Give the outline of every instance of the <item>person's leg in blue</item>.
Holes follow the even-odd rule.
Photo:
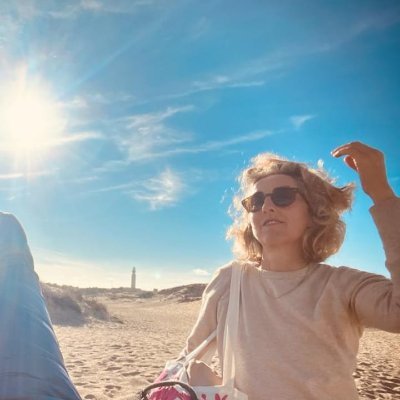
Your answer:
[[[81,399],[66,370],[63,359],[46,307],[39,284],[38,278],[34,270],[33,259],[29,248],[24,230],[14,216],[10,214],[0,213],[0,400],[51,400],[55,399],[72,400],[77,400]]]

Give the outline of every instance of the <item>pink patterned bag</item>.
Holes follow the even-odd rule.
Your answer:
[[[248,396],[234,387],[235,373],[234,346],[237,341],[239,314],[240,291],[242,275],[241,264],[234,264],[232,267],[232,278],[231,282],[229,303],[225,328],[224,333],[224,339],[223,376],[221,385],[205,386],[190,386],[188,376],[187,369],[190,362],[198,357],[214,339],[218,333],[215,331],[196,348],[190,353],[177,360],[168,361],[163,371],[153,384],[146,387],[139,395],[140,400],[248,400]]]

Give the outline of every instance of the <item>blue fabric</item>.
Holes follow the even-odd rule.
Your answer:
[[[57,399],[74,400],[81,399],[66,370],[63,359],[46,307],[41,291],[38,278],[34,271],[32,258],[23,229],[15,217],[9,214],[0,213],[0,400],[53,400]]]

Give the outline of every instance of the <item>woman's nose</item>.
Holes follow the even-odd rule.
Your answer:
[[[262,205],[262,210],[263,212],[270,211],[274,211],[276,206],[275,205],[272,201],[270,196],[266,196],[264,200],[263,207]]]

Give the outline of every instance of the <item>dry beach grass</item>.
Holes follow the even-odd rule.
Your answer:
[[[86,323],[67,325],[55,325],[55,330],[59,340],[68,370],[83,399],[115,399],[124,400],[133,399],[137,391],[153,381],[161,371],[166,361],[175,357],[181,350],[195,320],[200,306],[200,301],[180,301],[182,297],[182,288],[180,288],[179,296],[175,296],[173,291],[148,298],[136,298],[127,291],[123,293],[99,293],[91,296],[100,304],[105,305],[111,317],[106,320],[88,319]],[[361,400],[378,399],[396,400],[400,399],[400,336],[375,330],[367,330],[361,342],[358,366],[355,376]],[[187,294],[183,296],[188,300]]]

